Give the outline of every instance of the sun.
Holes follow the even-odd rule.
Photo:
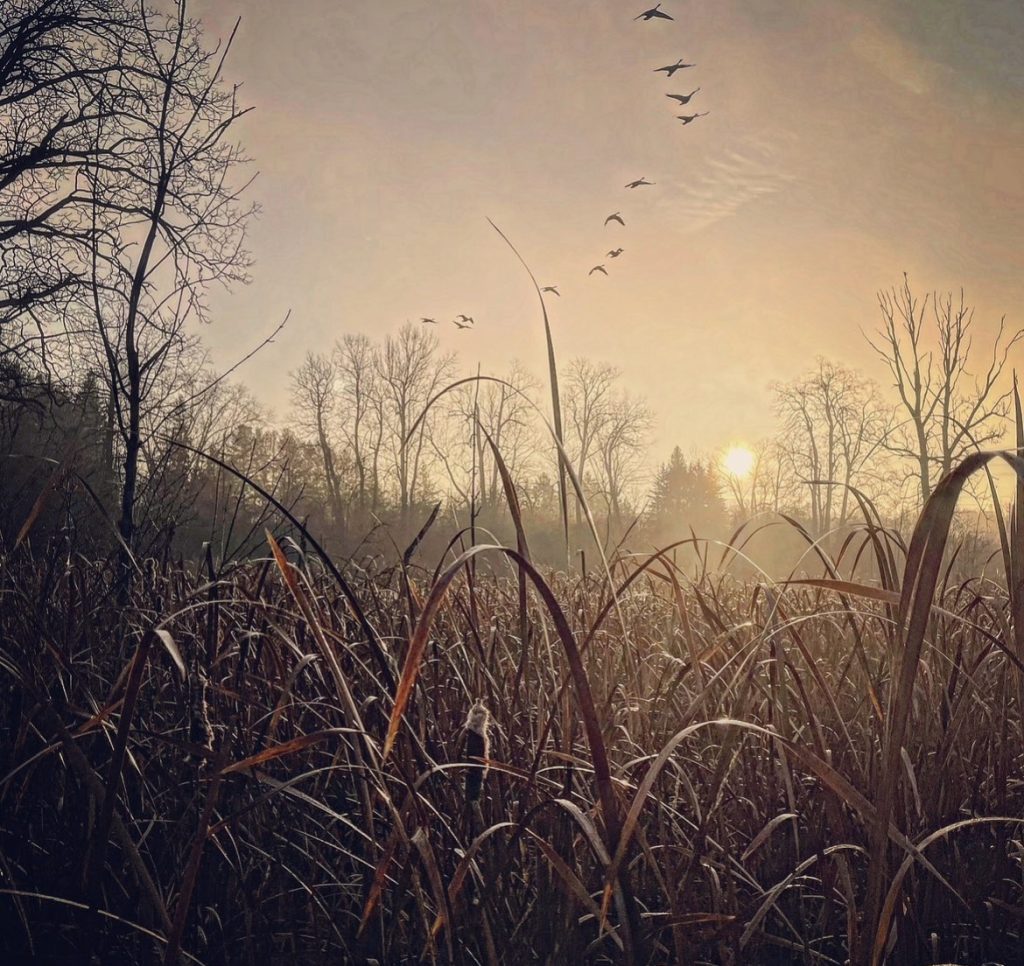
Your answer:
[[[740,478],[748,476],[754,468],[756,458],[750,448],[744,445],[734,445],[729,448],[722,457],[722,465],[726,472],[733,477]]]

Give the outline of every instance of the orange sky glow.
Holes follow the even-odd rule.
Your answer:
[[[393,2],[206,0],[194,8],[211,34],[224,35],[243,17],[228,73],[254,108],[241,133],[259,175],[253,190],[263,209],[248,238],[255,261],[251,286],[212,298],[216,322],[204,335],[219,365],[230,364],[292,309],[287,332],[243,369],[240,376],[278,416],[288,407],[288,370],[347,331],[381,336],[424,314],[448,320],[463,311],[477,319],[475,332],[438,327],[445,348],[458,350],[463,368],[498,372],[515,357],[539,375],[545,366],[541,321],[527,277],[485,219],[489,216],[509,235],[544,284],[558,284],[562,297],[549,299],[556,349],[563,364],[579,354],[620,366],[628,388],[644,394],[657,415],[655,455],[755,440],[773,429],[768,383],[797,376],[820,354],[857,366],[884,384],[884,374],[861,335],[878,321],[875,293],[908,273],[918,290],[964,287],[981,329],[1024,324],[1024,194],[1019,171],[1024,170],[1024,9],[1017,2],[862,2],[774,0],[663,4],[676,21],[633,22],[642,3],[397,0]],[[701,87],[690,108],[711,113],[684,128],[667,94]],[[681,57],[698,65],[668,79],[652,70]],[[641,175],[657,184],[631,192],[622,186]],[[604,261],[611,274],[588,276],[589,268]],[[604,253],[620,245],[625,253],[610,263]],[[602,225],[617,210],[627,225]]]

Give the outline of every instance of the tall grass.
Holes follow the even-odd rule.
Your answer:
[[[744,535],[713,563],[687,571],[666,552],[611,556],[606,572],[541,574],[530,561],[525,531],[517,549],[477,546],[424,569],[410,556],[395,568],[345,575],[286,539],[214,580],[203,570],[145,561],[128,606],[118,608],[110,570],[27,539],[3,561],[0,618],[4,678],[0,791],[1,948],[8,957],[58,961],[89,948],[101,960],[250,963],[291,956],[298,962],[522,962],[897,963],[1013,961],[1019,954],[1024,903],[1024,797],[1017,583],[943,582],[944,545],[959,488],[989,457],[977,456],[939,485],[905,550],[871,518],[834,561],[818,546],[821,577],[778,584],[731,574]],[[491,712],[490,759],[466,755],[464,725],[476,701]],[[1010,517],[1004,551],[1011,562],[1022,560],[1018,517]],[[897,569],[894,587],[857,576]],[[479,797],[467,796],[467,772],[483,778]]]
[[[906,544],[855,491],[865,521],[834,554],[798,526],[819,575],[760,580],[746,553],[753,531],[743,526],[717,555],[696,537],[646,555],[605,550],[565,453],[551,328],[539,289],[544,319],[566,548],[570,482],[601,552],[601,569],[542,573],[533,563],[512,477],[489,436],[516,531],[516,548],[463,543],[456,533],[441,561],[416,561],[418,537],[392,567],[340,569],[272,494],[259,491],[292,527],[293,541],[268,535],[268,556],[223,570],[142,560],[127,600],[111,568],[79,558],[58,542],[33,547],[30,518],[0,566],[0,911],[0,951],[13,960],[196,961],[214,964],[378,962],[513,963],[900,963],[1020,961],[1024,915],[1024,562],[1023,483],[1008,522],[999,517],[1005,583],[975,577],[953,585],[946,546],[956,504],[967,478],[1001,457],[1024,479],[1024,453],[977,454],[940,481]],[[693,570],[676,563],[674,550],[695,549]],[[1017,444],[1024,449],[1024,423],[1016,393]]]

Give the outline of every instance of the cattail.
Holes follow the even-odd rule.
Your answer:
[[[465,756],[468,760],[489,758],[489,737],[490,713],[482,702],[476,701],[470,709],[464,726],[465,734]],[[468,803],[478,802],[483,783],[489,767],[485,764],[481,767],[472,767],[466,773],[465,796]]]
[[[209,684],[207,676],[199,667],[195,667],[190,677],[190,718],[189,739],[192,744],[200,746],[208,750],[212,750],[214,737],[213,729],[210,721],[207,694]]]

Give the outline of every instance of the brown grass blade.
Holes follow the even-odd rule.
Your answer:
[[[893,878],[882,908],[882,913],[875,933],[871,954],[872,966],[883,966],[885,949],[887,944],[903,882],[913,863],[914,856],[908,855],[901,864]],[[983,817],[959,821],[943,827],[928,835],[915,846],[916,852],[921,853],[932,844],[963,828],[992,824],[1024,824],[1024,819],[1011,817]]]
[[[183,679],[187,679],[187,672],[185,663],[174,639],[170,632],[163,628],[155,628],[154,633],[171,658]]]
[[[911,539],[902,583],[899,613],[902,635],[902,649],[890,688],[876,798],[877,819],[871,840],[865,910],[865,935],[876,936],[881,919],[883,898],[890,878],[887,853],[890,820],[901,777],[899,758],[912,708],[914,687],[945,548],[958,499],[969,477],[997,457],[1002,457],[1024,477],[1024,460],[1007,453],[979,452],[971,455],[938,483],[922,512]],[[862,964],[870,961],[870,951],[866,948],[859,953]]]
[[[548,361],[548,373],[552,404],[552,411],[555,436],[558,447],[559,471],[558,479],[560,505],[567,562],[567,566],[570,558],[568,494],[566,479],[566,470],[570,467],[564,453],[564,436],[557,366],[549,318],[541,289],[528,264],[510,240],[496,224],[489,218],[487,220],[516,256],[528,274],[536,292],[542,310]]]
[[[221,769],[221,774],[229,774],[247,770],[268,761],[288,755],[308,748],[334,735],[346,733],[355,733],[351,728],[330,728],[300,736],[264,749],[257,753],[230,764]]]
[[[50,498],[64,479],[66,475],[66,470],[63,464],[59,464],[53,471],[46,483],[40,491],[30,511],[19,530],[14,543],[14,550],[18,549],[26,538],[45,508]]]

